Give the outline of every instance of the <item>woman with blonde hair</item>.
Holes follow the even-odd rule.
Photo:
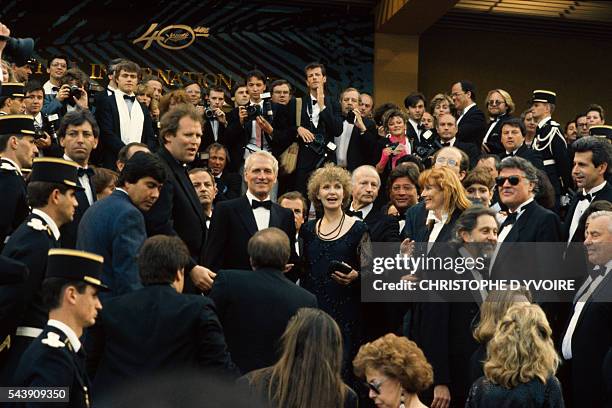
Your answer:
[[[554,347],[550,326],[542,309],[538,305],[521,303],[511,306],[497,326],[494,334],[487,347],[487,360],[484,366],[485,375],[477,380],[472,386],[465,408],[490,407],[563,407],[564,405],[559,381],[555,376],[560,360]]]
[[[380,142],[384,144],[380,160],[376,165],[376,169],[379,174],[387,174],[396,167],[398,159],[412,153],[412,147],[406,133],[408,122],[408,118],[405,113],[398,109],[394,109],[386,112],[383,116],[383,122],[387,137]]]
[[[303,267],[303,275],[300,279],[300,285],[314,294],[317,298],[319,308],[328,313],[337,321],[343,336],[344,344],[343,374],[345,379],[352,386],[350,363],[357,350],[361,336],[359,272],[370,253],[370,241],[366,224],[359,218],[347,215],[344,210],[348,205],[351,194],[351,177],[348,171],[332,164],[328,164],[313,173],[308,183],[308,197],[321,217],[306,223],[300,228],[300,236],[303,241],[302,261]]]
[[[290,320],[281,339],[280,359],[273,366],[253,371],[237,381],[240,385],[248,384],[252,392],[265,401],[273,408],[356,408],[358,404],[356,393],[343,382],[340,374],[342,363],[342,337],[338,325],[328,314],[320,310],[311,308],[301,308]]]
[[[373,400],[377,407],[390,408],[421,408],[426,407],[419,399],[418,394],[428,388],[433,383],[433,369],[426,359],[421,349],[412,341],[404,337],[399,337],[394,334],[388,334],[376,340],[361,346],[357,355],[353,361],[354,372],[360,378],[366,381],[369,391],[369,398]]]
[[[429,113],[436,119],[443,114],[451,114],[456,117],[456,111],[451,97],[443,93],[437,93],[431,100],[429,106]]]
[[[478,323],[474,329],[473,336],[479,344],[478,348],[473,354],[470,360],[470,383],[472,383],[484,375],[483,366],[486,356],[487,345],[493,336],[498,323],[502,320],[508,309],[512,306],[519,303],[524,303],[529,304],[532,300],[531,293],[525,288],[514,290],[498,290],[490,291],[481,306],[480,311],[480,317]]]
[[[494,89],[489,91],[485,99],[485,106],[487,107],[490,123],[482,143],[482,151],[486,153],[499,154],[505,153],[505,150],[501,143],[501,133],[503,125],[506,121],[512,118],[511,113],[515,110],[515,105],[509,93],[502,89]]]

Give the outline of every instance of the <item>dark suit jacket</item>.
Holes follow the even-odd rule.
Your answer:
[[[269,268],[254,270],[221,270],[215,280],[210,296],[215,303],[226,338],[230,354],[242,373],[273,365],[278,357],[279,341],[291,317],[302,307],[317,307],[316,296],[296,285],[284,276],[281,271]]]
[[[605,401],[604,390],[605,386],[602,376],[602,363],[606,354],[612,345],[612,302],[609,301],[612,295],[612,273],[608,272],[604,279],[586,302],[573,332],[571,345],[572,357],[570,365],[571,371],[571,390],[575,407],[601,407]]]
[[[102,281],[110,287],[110,292],[101,292],[100,297],[104,299],[133,291],[141,287],[137,261],[137,255],[142,245],[147,238],[144,217],[141,212],[131,201],[128,195],[124,191],[115,190],[110,196],[96,203],[87,210],[83,217],[79,226],[79,232],[77,245],[78,249],[102,255],[104,260]]]
[[[251,269],[247,248],[248,240],[258,231],[255,218],[247,197],[243,196],[236,199],[221,202],[215,207],[211,221],[209,235],[203,260],[203,265],[214,271],[225,269],[238,269],[247,270]],[[295,226],[293,212],[272,202],[269,226],[280,228],[288,235],[292,251],[292,259],[296,260],[295,249]]]
[[[16,170],[9,170],[13,168],[12,164],[0,159],[0,190],[0,220],[0,250],[3,248],[5,239],[21,224],[28,214],[30,210],[27,204],[26,193],[26,184],[24,178],[18,174]]]
[[[473,106],[465,114],[458,125],[457,139],[462,142],[475,144],[479,150],[487,128],[484,114],[477,106]]]
[[[505,153],[505,149],[501,143],[501,131],[504,123],[508,120],[514,118],[509,114],[505,114],[498,117],[491,131],[488,136],[486,144],[489,149],[491,154],[495,154],[500,155]],[[492,123],[491,121],[486,127],[485,132],[485,136],[488,131]]]
[[[456,140],[453,146],[461,150],[467,154],[470,160],[470,168],[474,168],[478,162],[478,158],[480,154],[480,150],[477,146],[472,143],[463,142]]]
[[[79,228],[79,224],[84,214],[90,206],[85,190],[79,190],[81,189],[75,191],[75,195],[78,205],[75,210],[74,216],[72,221],[63,225],[60,229],[61,235],[60,240],[62,248],[69,248],[73,249],[76,248],[77,238]],[[96,194],[94,184],[92,180],[93,176],[88,176],[90,188],[93,198],[95,204],[96,201]],[[77,184],[82,187],[81,184],[80,179],[77,179]]]
[[[214,201],[215,203],[228,200],[237,198],[241,195],[242,183],[242,179],[238,173],[233,173],[224,171],[219,179],[216,178],[217,187],[218,191]]]
[[[363,221],[367,224],[370,236],[371,242],[400,242],[399,231],[399,224],[396,218],[392,217],[373,208],[368,214]]]
[[[539,152],[535,151],[525,144],[524,144],[516,151],[515,156],[523,158],[527,160],[533,164],[537,169],[544,170],[544,166]],[[503,152],[499,157],[502,158],[510,157],[504,149]]]
[[[84,357],[80,349],[78,355],[72,347],[65,333],[57,328],[47,325],[41,335],[33,341],[22,357],[14,377],[16,385],[27,387],[69,387],[69,402],[60,404],[66,407],[88,407],[93,402],[89,379],[85,370]],[[48,340],[56,338],[50,336],[58,336],[57,343]],[[43,343],[46,339],[51,345]]]
[[[149,211],[145,213],[145,218],[148,237],[159,234],[168,235],[178,235],[185,243],[194,262],[188,266],[190,270],[201,261],[206,239],[206,225],[199,200],[184,167],[176,160],[172,156],[166,148],[162,147],[157,154],[165,165],[168,176],[161,189],[159,198]],[[191,279],[186,278],[186,293],[194,290]],[[186,270],[186,277],[190,276]]]
[[[97,108],[95,113],[96,119],[100,128],[100,139],[98,148],[102,163],[106,168],[115,169],[118,152],[125,145],[121,139],[120,124],[120,118],[114,94],[105,96],[100,96],[97,100]],[[150,150],[154,151],[158,150],[157,142],[154,135],[151,116],[145,105],[137,101],[141,106],[144,117],[143,129],[140,141],[148,145]]]
[[[569,207],[566,214],[565,221],[563,224],[563,236],[565,240],[570,239],[569,234],[572,221],[577,205],[579,201],[579,197],[575,195],[570,203]],[[612,202],[612,186],[608,181],[603,189],[594,194],[594,198],[591,202],[600,200],[604,200]],[[580,230],[577,230],[571,238],[571,242],[580,242],[584,241],[584,229]]]
[[[422,231],[427,228],[425,223],[427,218],[428,211],[426,210],[424,201],[421,201],[406,210],[405,216],[406,222],[404,228],[400,233],[402,239],[409,238],[415,241],[417,237],[421,237],[426,233]]]
[[[98,317],[96,325],[88,331],[88,370],[93,380],[94,393],[104,395],[117,386],[146,375],[187,368],[213,369],[226,374],[237,374],[228,352],[222,328],[219,322],[213,302],[206,296],[179,294],[172,286],[161,284],[148,286],[134,292],[110,299],[105,304]]]
[[[213,120],[206,120],[206,121],[203,127],[203,135],[199,150],[200,152],[204,152],[210,145],[216,142],[224,144],[224,133],[226,128],[224,124],[219,123],[217,137],[216,141],[215,139],[212,124]]]
[[[247,120],[241,126],[238,113],[239,108],[236,108],[227,115],[228,125],[224,133],[223,142],[228,148],[231,158],[228,169],[237,173],[244,160],[245,149],[251,138],[253,122]],[[287,108],[283,105],[271,103],[273,114],[273,119],[271,123],[274,132],[270,135],[264,133],[264,137],[273,155],[278,158],[283,151],[289,144],[289,140],[293,141],[296,132],[291,132],[289,128],[289,121]],[[268,115],[264,112],[263,117],[270,122]]]
[[[374,165],[375,163],[372,153],[376,148],[377,140],[377,132],[375,124],[373,121],[366,118],[363,123],[366,125],[366,132],[362,135],[357,127],[355,127],[353,129],[347,151],[347,168],[350,172],[362,165],[367,164]],[[378,160],[379,158],[374,159]]]

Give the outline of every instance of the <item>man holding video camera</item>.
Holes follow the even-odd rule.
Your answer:
[[[269,151],[277,158],[290,143],[294,132],[288,132],[288,116],[285,106],[271,102],[269,93],[264,93],[266,89],[266,77],[261,71],[253,70],[244,75],[249,96],[249,102],[245,105],[239,106],[230,112],[228,119],[228,125],[224,133],[225,143],[230,152],[230,159],[231,171],[239,171],[250,154],[257,151]]]

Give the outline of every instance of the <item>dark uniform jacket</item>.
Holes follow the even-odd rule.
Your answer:
[[[160,284],[148,286],[136,291],[108,300],[99,315],[96,325],[89,330],[87,346],[88,359],[87,366],[93,382],[93,389],[95,394],[106,395],[115,387],[140,378],[145,375],[188,368],[211,369],[230,375],[238,375],[228,352],[222,327],[218,319],[214,303],[208,297],[197,295],[187,295],[179,293],[170,285]]]
[[[20,362],[14,377],[15,385],[25,387],[68,387],[69,403],[48,404],[51,406],[64,407],[90,407],[92,402],[90,391],[90,383],[85,368],[85,356],[81,345],[78,352],[74,352],[74,347],[65,333],[55,326],[47,325],[40,336],[33,341],[24,354]],[[30,403],[27,407],[38,407],[46,404]]]
[[[0,251],[4,245],[5,240],[23,221],[29,213],[29,209],[26,198],[26,184],[21,172],[17,169],[13,163],[5,159],[0,159]]]
[[[539,152],[544,164],[544,168],[555,190],[557,197],[563,194],[574,185],[571,176],[572,165],[569,158],[566,141],[565,141],[561,127],[558,123],[549,118],[542,127],[538,126],[536,130],[536,136],[532,145],[533,149]]]
[[[534,150],[525,144],[524,144],[519,147],[514,154],[508,154],[504,149],[499,158],[503,158],[514,156],[523,158],[527,160],[533,164],[536,168],[541,170],[545,170],[540,153]]]

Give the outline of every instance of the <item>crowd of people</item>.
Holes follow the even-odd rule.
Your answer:
[[[135,62],[120,57],[109,62],[107,87],[93,93],[89,78],[62,55],[48,59],[46,83],[31,79],[30,63],[2,62],[0,104],[0,385],[23,387],[70,387],[68,406],[121,406],[121,395],[137,381],[191,368],[236,385],[235,391],[271,407],[494,407],[603,407],[612,404],[612,129],[606,125],[604,108],[593,103],[563,127],[553,120],[557,95],[551,90],[534,89],[529,106],[522,113],[506,89],[491,89],[484,98],[485,112],[479,110],[475,84],[461,79],[431,98],[411,91],[400,106],[347,86],[337,98],[326,93],[327,71],[322,63],[309,63],[303,71],[309,94],[297,97],[292,84],[282,78],[269,83],[266,73],[252,69],[229,91],[221,87],[203,88],[195,81],[170,91],[158,77],[146,76]],[[490,259],[484,269],[469,271],[474,279],[519,277],[533,270],[550,277],[566,263],[581,266],[572,272],[577,284],[569,302],[540,302],[527,289],[474,291],[468,301],[442,301],[362,302],[375,242],[394,244],[403,255]],[[562,243],[564,251],[538,254],[501,245],[506,244]],[[433,279],[432,271],[419,271],[403,280]],[[0,23],[0,34],[9,36],[10,29]],[[0,57],[7,42],[0,39]]]

